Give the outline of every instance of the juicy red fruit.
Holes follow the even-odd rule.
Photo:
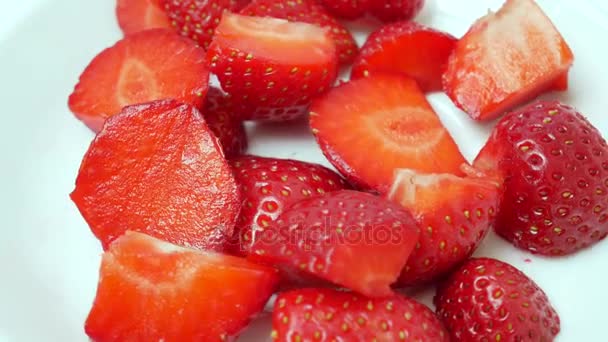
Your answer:
[[[210,47],[208,56],[212,71],[217,75],[223,90],[229,93],[245,119],[258,120],[284,121],[296,119],[306,114],[312,99],[330,88],[336,79],[338,63],[335,46],[330,36],[321,28],[314,25],[271,18],[251,17],[225,13]]]
[[[106,119],[120,112],[123,107],[163,99],[172,99],[191,104],[197,107],[201,106],[208,89],[209,70],[205,60],[205,52],[187,39],[178,36],[169,30],[155,29],[140,32],[129,35],[95,57],[81,75],[79,81],[69,99],[69,109],[91,129],[96,132],[100,131]]]
[[[439,287],[435,300],[438,314],[449,331],[453,341],[553,341],[560,330],[560,319],[546,295],[537,284],[520,271],[510,265],[494,259],[481,258],[468,261]]]
[[[93,232],[100,240],[105,248],[127,230],[139,231],[178,245],[221,250],[232,233],[241,204],[240,195],[230,167],[224,158],[216,138],[206,125],[200,113],[193,107],[173,101],[167,100],[124,108],[122,113],[109,119],[107,123],[92,143],[82,162],[74,191],[71,196]]]
[[[449,174],[422,174],[407,170],[399,170],[388,197],[411,211],[421,228],[420,238],[401,275],[398,284],[402,286],[412,286],[423,285],[444,276],[472,255],[494,223],[495,215],[499,200],[499,185],[492,179],[484,177],[459,177]]]
[[[220,143],[227,158],[238,156],[247,149],[248,143],[244,125],[241,119],[235,110],[232,100],[218,88],[211,87],[208,92],[202,112],[206,122],[209,127],[218,138]]]
[[[573,108],[558,102],[537,102],[506,115],[499,123],[475,162],[477,168],[497,173],[504,181],[505,194],[497,218],[496,231],[516,246],[537,253],[556,256],[570,254],[601,240],[608,234],[608,147],[600,132]]]
[[[448,333],[436,316],[429,308],[405,296],[397,295],[382,299],[371,299],[356,294],[326,289],[303,289],[280,294],[276,301],[273,313],[273,330],[272,335],[274,341],[313,341],[317,340],[332,341],[398,341],[402,340],[415,341],[449,342]]]
[[[118,0],[116,7],[116,14],[119,26],[125,35],[130,34],[149,29],[158,28],[172,28],[169,20],[163,11],[159,0]]]
[[[391,296],[390,284],[394,283],[418,239],[419,231],[412,216],[398,205],[370,194],[347,190],[342,190],[298,202],[284,211],[275,222],[258,234],[249,258],[284,268],[304,271],[319,277],[371,297]]]
[[[426,0],[372,0],[371,13],[380,20],[385,22],[389,22],[403,20],[412,20],[422,9]]]
[[[256,235],[274,222],[285,209],[302,200],[334,191],[348,188],[348,186],[338,174],[320,165],[293,160],[260,157],[256,156],[244,156],[231,160],[236,180],[243,196],[243,206],[235,230],[235,246],[239,253],[248,254],[252,243],[256,240]]]
[[[277,275],[275,270],[250,263],[243,259],[179,247],[140,233],[128,232],[112,244],[108,252],[103,254],[96,298],[85,324],[85,331],[92,340],[100,342],[123,341],[162,341],[171,342],[194,341],[232,341],[246,326],[251,319],[262,310],[276,285]]]
[[[364,77],[377,72],[398,73],[415,79],[421,88],[425,91],[436,91],[442,89],[442,75],[444,71],[449,57],[457,41],[454,37],[446,33],[429,28],[414,22],[403,21],[387,25],[374,32],[369,36],[356,59],[353,66],[351,77],[356,78]]]
[[[378,1],[376,0],[320,0],[327,10],[331,12],[334,16],[345,19],[356,19],[364,15],[368,12],[371,7],[372,1]]]
[[[288,20],[294,22],[304,22],[316,25],[326,29],[333,40],[335,44],[340,63],[347,64],[352,62],[358,52],[358,47],[352,35],[344,25],[328,14],[324,8],[313,0],[253,0],[250,4],[241,11],[241,14],[260,17],[267,16]]]

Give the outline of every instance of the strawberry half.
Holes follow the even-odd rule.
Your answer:
[[[224,12],[227,11],[237,12],[243,8],[248,1],[242,0],[159,0],[173,27],[182,35],[190,38],[206,49],[207,49],[213,37],[215,30],[221,19]]]
[[[405,296],[397,295],[383,299],[371,299],[356,294],[326,289],[303,289],[280,294],[275,303],[273,314],[273,328],[272,335],[273,341],[281,342],[304,341],[412,341],[449,342],[449,334],[437,317],[429,308]]]
[[[398,170],[395,181],[388,197],[411,211],[421,227],[420,238],[403,271],[398,284],[404,286],[422,285],[442,276],[471,256],[491,228],[499,200],[499,185],[492,180],[484,178],[463,178],[448,174],[421,174],[408,170]]]
[[[473,119],[480,120],[491,119],[520,104],[532,99],[545,91],[564,88],[564,79],[573,62],[573,53],[551,21],[533,0],[507,0],[503,7],[496,13],[491,13],[477,21],[457,44],[444,75],[444,89],[457,106],[469,114]]]
[[[328,14],[324,8],[313,0],[253,0],[248,6],[241,11],[241,14],[260,17],[267,16],[288,20],[294,22],[303,22],[313,24],[327,29],[328,33],[334,41],[340,63],[347,64],[352,62],[358,52],[358,47],[352,35],[344,25]]]
[[[413,19],[423,8],[425,1],[423,0],[372,0],[371,12],[374,16],[384,22],[403,21]]]
[[[179,245],[204,249],[208,248],[222,250],[227,238],[231,236],[241,205],[241,198],[230,167],[225,160],[217,139],[207,126],[199,112],[193,107],[173,101],[167,100],[127,107],[120,114],[110,118],[90,146],[82,162],[74,191],[71,196],[93,232],[100,240],[105,249],[127,230],[139,231]]]
[[[480,258],[469,260],[439,288],[435,300],[438,314],[450,332],[453,341],[552,341],[560,330],[560,319],[543,290],[523,273],[510,265],[494,259]]]
[[[608,233],[608,147],[600,132],[573,108],[558,102],[546,102],[540,101],[506,115],[495,128],[488,142],[475,161],[476,167],[489,173],[495,173],[504,180],[505,194],[497,217],[496,232],[520,248],[547,255],[563,255],[570,254],[604,239]]]
[[[346,176],[349,181],[364,189],[374,189],[384,193],[389,190],[393,180],[395,169],[407,168],[426,173],[447,173],[462,174],[460,167],[465,161],[454,141],[437,116],[414,80],[400,76],[379,74],[342,84],[315,101],[311,109],[310,120],[312,131],[325,155],[339,171]]]
[[[377,0],[320,0],[320,1],[330,13],[339,18],[348,19],[356,19],[363,16],[370,10],[372,2]]]
[[[226,13],[217,29],[216,35],[208,53],[212,71],[217,75],[223,90],[230,94],[246,119],[284,121],[296,119],[306,114],[312,99],[330,88],[336,79],[338,65],[335,45],[325,30],[315,25],[272,18],[251,17]]]
[[[442,89],[442,75],[444,71],[449,57],[457,41],[452,35],[412,22],[404,21],[384,26],[370,35],[356,59],[352,71],[351,78],[358,78],[378,72],[398,73],[415,79],[424,91],[436,91]]]
[[[242,156],[231,161],[236,180],[240,187],[244,204],[240,214],[235,231],[235,246],[239,253],[248,254],[257,234],[270,226],[285,209],[299,201],[330,192],[348,188],[348,186],[338,174],[320,165],[293,160],[260,157],[256,156]]]
[[[94,58],[81,75],[79,81],[69,99],[69,107],[74,114],[95,132],[99,132],[107,118],[120,112],[124,106],[164,99],[173,99],[200,107],[208,90],[209,73],[205,58],[205,52],[189,40],[179,36],[168,30],[162,29],[153,29],[132,34],[119,41],[113,46],[103,51]]]
[[[108,252],[103,254],[96,298],[85,324],[85,332],[94,341],[162,341],[170,342],[193,341],[230,341],[243,330],[251,319],[263,309],[277,282],[276,270],[253,264],[244,259],[179,247],[140,233],[128,232],[112,244]]]
[[[219,89],[212,86],[208,92],[203,110],[202,111],[206,122],[209,127],[215,134],[218,138],[221,145],[226,156],[230,158],[241,154],[247,149],[248,143],[244,125],[242,121],[235,111],[234,107],[230,98]]]
[[[341,190],[298,202],[285,210],[278,219],[257,235],[249,258],[286,269],[301,270],[371,297],[391,296],[390,284],[394,283],[418,240],[419,231],[412,216],[398,205],[370,194],[348,190]]]
[[[161,7],[160,0],[118,0],[116,7],[116,16],[120,27],[124,34],[126,35],[149,29],[158,28],[171,28],[170,22]]]

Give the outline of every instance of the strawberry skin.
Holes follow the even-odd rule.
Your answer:
[[[377,72],[398,73],[415,79],[423,91],[437,91],[442,89],[442,75],[444,71],[449,57],[455,45],[457,40],[449,34],[429,28],[414,22],[404,21],[386,25],[371,34],[362,48],[354,63],[352,71],[351,78],[360,78]]]
[[[571,50],[551,21],[533,0],[507,0],[503,7],[496,13],[491,13],[477,21],[457,44],[455,49],[449,60],[443,81],[445,90],[455,104],[476,120],[491,119],[520,104],[532,99],[545,91],[562,89],[568,85],[564,80],[574,58]]]
[[[398,283],[402,286],[412,286],[423,285],[444,275],[472,255],[492,226],[499,200],[499,185],[491,179],[467,177],[463,178],[448,174],[421,174],[408,170],[397,170],[395,182],[388,197],[412,212],[421,228],[420,238],[403,271]]]
[[[208,90],[209,72],[205,59],[205,52],[189,40],[178,36],[168,29],[152,29],[129,35],[95,57],[81,75],[79,81],[69,99],[69,109],[94,132],[99,132],[107,118],[120,112],[123,107],[163,99],[173,99],[200,107]]]
[[[560,319],[546,295],[538,285],[523,273],[510,265],[494,259],[480,258],[469,260],[439,287],[435,300],[438,315],[450,332],[452,341],[480,342],[485,341],[553,341],[560,330]]]
[[[403,21],[413,19],[423,8],[425,1],[423,0],[374,0],[371,8],[371,12],[375,17],[384,22]]]
[[[225,154],[229,158],[237,156],[244,152],[247,148],[248,144],[247,137],[243,122],[237,114],[230,98],[219,89],[212,86],[208,92],[202,112],[206,122],[209,127],[218,138]]]
[[[244,7],[247,1],[238,0],[159,0],[163,9],[170,20],[173,27],[182,35],[190,38],[205,49],[207,49],[213,37],[214,32],[222,17],[223,11],[228,11],[237,12]]]
[[[325,155],[334,166],[352,183],[363,189],[372,189],[385,194],[393,183],[394,170],[402,168],[431,173],[447,173],[462,174],[459,167],[466,162],[454,141],[437,116],[414,80],[399,75],[377,74],[369,77],[351,81],[334,88],[325,95],[314,101],[310,115],[310,123],[312,131]]]
[[[274,289],[278,278],[275,270],[254,264],[240,258],[179,247],[140,233],[128,232],[112,244],[108,252],[103,254],[96,298],[85,324],[85,331],[92,340],[97,342],[128,341],[160,341],[171,342],[194,341],[232,341],[246,326],[253,317],[261,311]]]
[[[267,16],[288,20],[294,22],[304,22],[316,25],[327,29],[336,46],[338,57],[341,64],[350,64],[358,53],[358,47],[352,35],[344,25],[328,14],[324,8],[313,0],[253,0],[248,6],[241,11],[241,14],[260,17]]]
[[[242,112],[243,118],[251,120],[284,121],[296,119],[306,114],[312,99],[330,88],[333,84],[337,76],[338,63],[335,46],[331,38],[325,30],[315,25],[266,17],[252,17],[225,13],[210,47],[208,56],[212,71],[217,75],[223,90],[231,95],[234,102]]]
[[[160,2],[160,0],[118,0],[116,7],[116,14],[119,26],[125,35],[149,29],[158,28],[165,28],[170,29],[171,25],[169,20],[162,9]]]
[[[382,299],[370,299],[357,294],[327,289],[314,289],[310,288],[292,291],[280,294],[275,303],[273,314],[273,329],[272,333],[273,341],[279,342],[308,341],[411,341],[448,342],[449,338],[448,332],[433,312],[427,307],[405,296],[397,295]]]
[[[300,161],[252,156],[242,156],[231,161],[236,181],[239,185],[243,198],[243,206],[235,229],[236,247],[239,253],[248,254],[257,234],[266,228],[279,217],[286,208],[302,200],[330,192],[348,188],[348,186],[338,174],[320,165]]]
[[[348,19],[356,19],[366,14],[371,8],[372,2],[378,0],[320,0],[320,1],[330,13],[339,18]]]
[[[391,296],[392,292],[390,285],[396,281],[399,274],[419,237],[419,230],[411,214],[403,209],[397,204],[370,194],[348,190],[341,190],[301,201],[284,210],[278,219],[257,235],[249,259],[258,261],[282,268],[300,270],[371,297]]]
[[[105,249],[128,229],[142,232],[178,245],[206,249],[222,250],[232,233],[242,201],[230,167],[225,160],[217,139],[207,126],[201,115],[194,107],[171,100],[165,100],[146,104],[127,107],[120,114],[110,118],[90,146],[82,162],[71,198]]]
[[[608,234],[608,147],[600,132],[573,108],[555,101],[551,102],[539,101],[506,115],[498,124],[487,143],[475,161],[475,166],[482,170],[497,173],[504,181],[505,194],[497,217],[496,232],[518,247],[540,254],[556,256],[570,254],[601,240]]]

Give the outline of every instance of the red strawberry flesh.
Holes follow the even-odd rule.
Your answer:
[[[116,14],[119,26],[125,35],[130,34],[149,29],[158,28],[171,28],[170,21],[163,11],[159,0],[118,0],[116,7]]]

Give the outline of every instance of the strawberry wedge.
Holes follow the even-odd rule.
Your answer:
[[[159,341],[172,342],[195,341],[232,341],[246,326],[251,319],[261,311],[274,289],[278,278],[275,270],[266,267],[253,264],[244,259],[208,252],[199,251],[176,246],[140,233],[127,232],[124,236],[114,242],[109,251],[103,254],[96,298],[85,324],[85,332],[93,341]]]
[[[119,26],[125,35],[149,29],[158,28],[171,28],[171,24],[168,17],[163,11],[159,0],[118,0],[116,7],[116,15]]]
[[[406,168],[429,173],[448,173],[461,174],[460,167],[465,161],[454,141],[435,113],[422,92],[413,79],[394,75],[376,74],[369,77],[352,81],[333,89],[326,95],[314,102],[310,115],[310,125],[319,145],[330,162],[353,183],[364,189],[374,189],[380,192],[386,192],[391,187],[395,169]]]
[[[573,54],[566,42],[551,21],[537,4],[532,0],[508,0],[497,13],[491,13],[477,21],[459,42],[449,60],[447,69],[443,77],[444,89],[455,104],[476,120],[492,119],[512,108],[528,101],[544,92],[552,90],[563,90],[567,88],[567,73],[573,62]]]

